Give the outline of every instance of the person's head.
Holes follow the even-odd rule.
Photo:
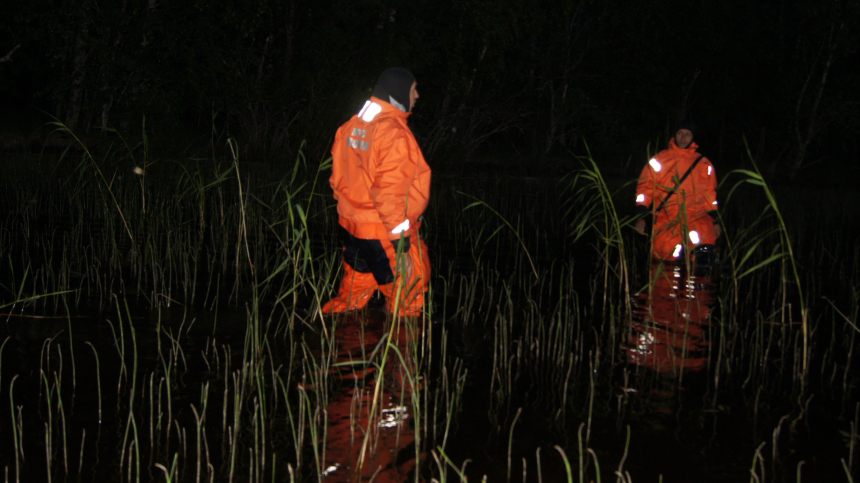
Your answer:
[[[688,148],[694,139],[695,133],[695,124],[691,121],[685,119],[678,123],[675,129],[674,136],[675,143],[679,148],[684,149]]]
[[[386,101],[405,112],[410,112],[419,96],[416,87],[417,83],[412,73],[408,69],[397,67],[392,67],[384,70],[381,74],[373,91],[373,96]]]

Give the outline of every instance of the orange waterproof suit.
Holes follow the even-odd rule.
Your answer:
[[[636,205],[654,214],[654,230],[652,238],[652,255],[661,260],[677,260],[682,257],[685,250],[702,245],[714,245],[717,237],[714,226],[714,217],[717,206],[716,190],[717,182],[714,167],[707,158],[702,158],[696,165],[678,189],[669,198],[669,194],[700,155],[696,150],[699,146],[693,142],[685,149],[680,149],[672,138],[669,143],[669,148],[658,153],[643,169],[639,179],[636,194]]]
[[[399,315],[417,315],[422,307],[430,269],[426,246],[418,237],[419,219],[429,202],[431,172],[407,123],[409,114],[376,97],[371,97],[359,112],[338,129],[332,150],[333,163],[330,181],[337,204],[340,225],[346,232],[344,239],[344,275],[337,297],[323,307],[325,314],[364,307],[378,287],[385,296],[389,310],[394,311],[396,293],[401,292]],[[412,259],[412,273],[409,279],[398,278],[399,284],[395,284],[397,246],[402,238],[402,249]]]

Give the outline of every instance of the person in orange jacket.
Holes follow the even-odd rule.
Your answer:
[[[694,142],[695,125],[691,121],[685,120],[679,123],[669,144],[669,148],[658,153],[643,169],[638,182],[636,193],[636,211],[642,215],[650,212],[654,218],[652,242],[652,254],[656,259],[674,261],[683,259],[685,251],[692,250],[692,255],[699,258],[698,263],[708,263],[715,259],[714,247],[721,230],[717,216],[716,173],[711,162],[697,152],[698,145]],[[642,233],[647,226],[644,217],[636,221],[634,227]]]
[[[414,136],[406,122],[418,98],[417,83],[410,70],[394,67],[382,71],[370,98],[357,114],[339,128],[331,151],[333,160],[330,182],[337,204],[339,224],[342,229],[344,272],[337,296],[323,306],[322,313],[329,314],[364,308],[378,288],[386,298],[386,305],[393,315],[412,316],[421,314],[430,270],[427,247],[418,234],[421,217],[429,202],[431,173]]]

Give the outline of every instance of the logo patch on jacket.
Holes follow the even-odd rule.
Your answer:
[[[355,149],[368,150],[369,146],[369,142],[357,139],[347,135],[346,141],[349,146]],[[357,136],[363,138],[366,136],[367,132],[366,130],[357,128],[353,128],[352,133],[351,131],[352,136]]]

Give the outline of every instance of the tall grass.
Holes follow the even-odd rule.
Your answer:
[[[153,156],[145,142],[132,146],[122,141],[123,150],[70,149],[62,159],[9,167],[1,197],[8,214],[0,220],[0,301],[6,322],[0,354],[0,398],[7,420],[0,442],[10,480],[110,473],[118,481],[314,481],[327,472],[332,452],[328,409],[346,394],[359,448],[355,471],[367,470],[390,418],[401,433],[414,435],[412,481],[525,480],[638,482],[642,464],[636,458],[650,438],[640,422],[649,416],[640,396],[662,381],[627,363],[623,354],[634,310],[632,297],[649,292],[652,277],[642,238],[631,230],[626,182],[605,177],[597,160],[583,157],[583,169],[561,183],[521,180],[436,179],[425,226],[434,268],[428,317],[385,320],[384,331],[361,326],[360,338],[379,338],[356,353],[345,352],[343,336],[349,317],[372,321],[378,310],[325,319],[318,309],[335,288],[340,264],[333,204],[325,182],[330,160],[313,163],[301,156],[278,168],[239,162],[235,144],[223,148],[229,154],[168,160]],[[856,463],[856,361],[859,252],[827,237],[804,235],[776,190],[755,169],[733,173],[723,181],[725,236],[720,248],[729,268],[719,284],[708,330],[707,375],[699,408],[677,398],[678,420],[690,421],[713,439],[741,413],[751,422],[743,464],[760,481],[781,479],[817,464],[799,442],[815,431],[832,435],[810,415],[836,408],[832,422],[848,434],[834,467],[850,475]],[[841,289],[816,280],[816,268],[831,261],[830,253],[840,256],[827,273],[844,274]],[[32,376],[22,370],[45,346],[48,355],[37,362],[44,371]],[[679,370],[668,383],[685,387],[691,377]],[[472,425],[485,437],[462,440]],[[45,453],[37,469],[32,447]]]

